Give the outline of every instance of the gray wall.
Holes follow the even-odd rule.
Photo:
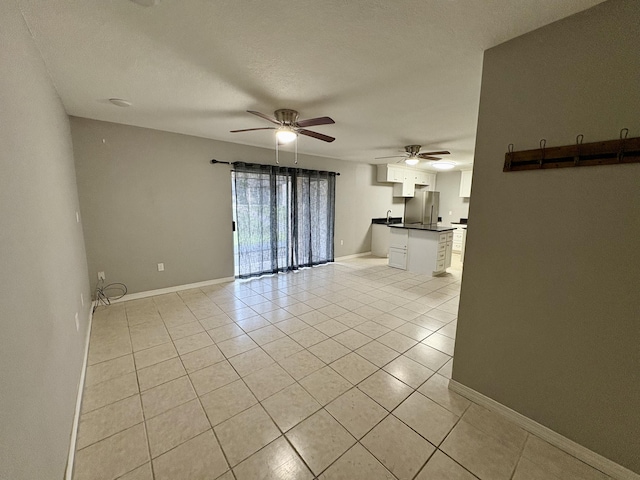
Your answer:
[[[131,293],[233,276],[232,214],[230,168],[225,165],[210,165],[209,160],[275,163],[275,154],[272,150],[123,125],[72,117],[71,125],[91,284],[95,284],[98,271],[105,271],[107,281],[124,282]],[[299,167],[341,172],[336,187],[335,253],[336,257],[370,251],[370,218],[384,216],[390,207],[397,216],[402,216],[403,203],[393,203],[391,186],[375,183],[375,166],[324,158],[299,155]],[[281,164],[293,164],[293,155],[289,152],[281,153]],[[156,265],[161,262],[165,263],[165,272],[158,272]]]
[[[451,172],[438,172],[436,185],[437,189],[440,193],[440,215],[445,223],[449,223],[453,221],[457,222],[462,218],[469,218],[469,198],[464,198],[459,196],[460,190],[461,171],[453,171]],[[449,214],[450,210],[453,213]]]
[[[78,205],[71,140],[67,117],[14,0],[0,2],[0,209],[0,479],[62,479],[65,469],[89,317],[89,291],[86,260],[81,227],[76,221]],[[80,329],[76,332],[75,313],[79,313]],[[81,305],[81,292],[86,302]]]
[[[485,54],[474,169],[473,198],[461,296],[453,378],[627,468],[640,473],[640,287],[640,164],[503,173],[504,154],[510,142],[519,150],[537,148],[540,138],[546,138],[548,146],[570,145],[581,132],[586,142],[618,138],[621,127],[630,127],[630,137],[640,136],[639,112],[640,46],[640,4],[637,0],[611,1],[488,50]]]

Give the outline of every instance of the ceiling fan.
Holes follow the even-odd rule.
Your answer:
[[[431,160],[435,161],[430,165],[437,169],[447,170],[454,167],[456,163],[449,161],[441,161],[441,158],[433,155],[447,155],[451,153],[448,151],[433,151],[420,153],[421,145],[408,145],[404,147],[405,151],[404,155],[398,155],[383,157],[376,157],[376,159],[401,158],[395,163],[399,163],[403,160],[407,165],[414,166],[418,164],[422,160]]]
[[[334,124],[334,120],[329,117],[321,117],[303,120],[298,120],[299,115],[297,111],[289,109],[279,109],[274,112],[274,117],[255,111],[247,111],[247,112],[258,116],[278,126],[276,127],[267,127],[232,130],[231,133],[261,130],[276,130],[276,137],[279,143],[289,143],[296,139],[298,134],[300,134],[321,140],[327,142],[333,142],[336,138],[306,129],[306,127],[321,125]]]

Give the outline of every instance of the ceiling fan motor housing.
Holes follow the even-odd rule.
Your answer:
[[[280,109],[275,111],[275,118],[284,125],[295,125],[298,119],[299,115],[297,111],[289,109]]]
[[[408,145],[406,147],[405,145],[405,150],[411,157],[416,156],[420,153],[421,145]]]

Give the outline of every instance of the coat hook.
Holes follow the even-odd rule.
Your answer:
[[[514,148],[514,144],[512,143],[511,142],[508,146],[508,150],[509,156],[506,167],[508,169],[506,170],[511,170],[512,161],[513,161]]]
[[[584,136],[583,134],[579,134],[576,138],[577,152],[575,157],[574,158],[574,166],[578,166],[580,158],[581,150],[581,146],[583,142]]]
[[[623,128],[620,132],[620,149],[617,156],[618,162],[622,162],[624,157],[625,149],[625,145],[629,130],[627,129],[629,128]]]
[[[542,168],[545,157],[546,139],[544,139],[544,138],[540,140],[541,158],[539,161],[539,168]]]

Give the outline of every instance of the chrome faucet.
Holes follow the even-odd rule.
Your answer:
[[[387,224],[390,223],[390,216],[392,211],[388,209],[386,219]]]

